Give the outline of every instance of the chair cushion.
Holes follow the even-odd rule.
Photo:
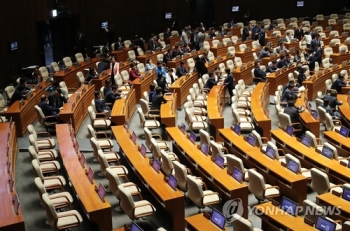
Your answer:
[[[117,165],[119,166],[115,166],[109,167],[109,173],[111,173],[113,175],[123,175],[128,174],[128,171],[126,167],[121,165]]]
[[[106,128],[110,127],[111,123],[111,121],[109,120],[99,119],[97,119],[93,121],[93,127],[100,128]]]
[[[194,121],[196,122],[192,122],[192,129],[197,130],[201,129],[205,129],[207,128],[207,124],[206,122],[202,123],[204,122],[198,122]]]
[[[204,194],[203,201],[203,205],[208,205],[216,203],[219,203],[220,201],[219,195],[217,194],[213,194],[213,191],[209,190],[205,190],[207,191],[203,191],[203,196]],[[208,195],[209,194],[211,195]]]
[[[166,142],[162,141],[157,141],[157,143],[158,147],[162,150],[169,149],[169,147]]]
[[[52,161],[50,162],[42,162],[40,165],[40,169],[41,169],[43,173],[55,172],[57,168],[59,170],[61,167],[58,161]]]
[[[114,146],[112,140],[108,139],[98,139],[97,141],[99,144],[101,148],[107,148],[112,147]]]
[[[149,214],[153,214],[153,210],[155,211],[156,209],[147,201],[144,200],[140,201],[134,202],[136,208],[135,209],[134,213],[135,217],[143,217],[145,215]],[[139,205],[145,204],[146,205],[142,206]],[[140,207],[136,207],[139,206],[141,206]]]
[[[158,121],[152,120],[146,120],[144,124],[144,127],[151,128],[156,128],[160,127],[160,123]]]
[[[279,190],[278,190],[275,188],[270,188],[272,189],[267,189],[265,192],[265,197],[271,197],[269,196],[279,195]],[[271,185],[267,184],[265,184],[265,188],[271,187]]]
[[[254,125],[248,122],[240,122],[240,126],[242,130],[250,130],[254,129]]]
[[[335,188],[332,188],[331,188],[330,192],[336,191],[337,193],[342,194],[343,192],[343,191],[342,187],[338,187],[334,187],[335,186],[335,184],[331,183],[330,182],[330,186]]]
[[[44,187],[47,188],[52,188],[54,186],[64,186],[66,184],[66,180],[61,176],[56,176],[60,179],[44,179]],[[62,181],[62,185],[61,183]]]
[[[65,197],[66,198],[68,198],[69,202],[72,203],[73,201],[73,199],[70,193],[68,192],[61,192],[57,193],[51,194],[49,196],[50,200],[52,200],[53,202],[54,198],[62,198],[60,197],[64,198],[64,200],[66,201]],[[54,199],[57,200],[59,199]],[[63,201],[63,199],[61,200]]]
[[[42,156],[41,155],[53,154],[53,155],[56,159],[58,156],[58,154],[56,150],[54,149],[49,149],[45,150],[40,150],[38,151],[38,155]]]
[[[41,139],[43,140],[38,140],[36,141],[39,149],[48,149],[54,147],[55,147],[55,140],[53,139]]]
[[[74,210],[70,210],[65,212],[61,212],[57,215],[61,216],[62,215],[66,215],[63,217],[58,219],[57,223],[57,227],[59,230],[62,229],[66,228],[67,225],[73,224],[77,224],[77,225],[83,221],[83,220],[81,216],[78,211]],[[70,216],[66,216],[70,214],[73,214]],[[78,219],[80,221],[77,221],[77,217]]]

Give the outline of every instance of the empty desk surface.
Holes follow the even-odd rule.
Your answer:
[[[208,95],[207,102],[207,109],[210,127],[210,133],[214,135],[215,140],[220,141],[222,141],[217,130],[224,127],[224,117],[222,116],[222,112],[226,102],[225,103],[225,99],[226,87],[223,85],[216,85],[211,89]]]
[[[169,213],[172,217],[173,221],[173,230],[185,231],[184,210],[184,197],[183,193],[179,190],[175,191],[164,181],[164,175],[161,173],[156,173],[154,169],[149,164],[150,159],[141,155],[138,149],[138,145],[133,144],[130,138],[130,134],[125,131],[124,126],[113,126],[112,131],[120,147],[120,151],[124,156],[131,167],[147,189],[148,189],[155,198]]]
[[[166,128],[167,133],[169,137],[173,140],[173,151],[177,154],[179,158],[183,157],[191,164],[190,168],[195,170],[196,173],[203,177],[203,180],[211,190],[218,192],[223,200],[229,200],[231,199],[240,198],[243,204],[243,207],[246,208],[248,204],[248,189],[247,185],[243,183],[241,184],[234,180],[231,176],[227,174],[227,169],[221,169],[212,161],[210,156],[206,156],[198,149],[196,144],[193,144],[176,126],[171,128]],[[247,218],[248,213],[245,209],[244,212],[243,217]]]
[[[293,216],[285,212],[270,202],[254,206],[255,210],[255,214],[262,220],[262,230],[275,231],[281,231],[281,227],[284,230],[305,231],[315,231],[315,228],[304,223],[304,218],[299,216]]]
[[[339,132],[333,131],[324,131],[323,134],[324,138],[331,143],[339,147],[345,151],[350,154],[350,138],[347,138],[338,133]]]
[[[349,127],[350,125],[350,107],[348,101],[348,95],[338,94],[337,97],[338,100],[343,102],[343,105],[339,106],[338,107],[339,110],[342,116],[346,123],[346,126]]]
[[[135,88],[136,98],[138,100],[142,98],[143,98],[143,92],[146,91],[148,92],[150,88],[150,86],[156,78],[156,73],[154,68],[153,70],[148,73],[150,74],[143,73],[144,77],[141,81],[141,78],[136,78],[132,83],[134,90]],[[138,102],[139,104],[139,101]]]
[[[342,222],[344,222],[348,220],[350,216],[350,202],[344,199],[340,196],[336,196],[330,192],[320,195],[319,194],[316,198],[317,203],[322,206],[327,206],[325,209],[326,213],[332,211],[336,212],[334,213],[336,214],[330,214],[329,216],[334,219],[338,220],[342,220]],[[338,208],[334,210],[331,210],[335,208]]]
[[[245,141],[243,136],[239,136],[232,131],[232,130],[228,128],[226,129],[220,129],[219,132],[223,137],[225,141],[225,145],[231,153],[236,154],[241,158],[247,168],[255,168],[263,175],[265,179],[269,184],[279,186],[281,194],[291,199],[296,202],[301,206],[304,199],[305,200],[307,196],[307,179],[300,174],[295,174],[282,165],[277,159],[273,160],[260,151],[259,147],[254,147],[249,144]]]
[[[199,214],[188,217],[185,218],[186,222],[186,228],[190,231],[217,231],[221,230],[220,228],[213,223],[208,219],[201,213],[202,214]],[[229,230],[225,228],[224,231],[228,231]]]
[[[95,85],[90,86],[86,85],[82,85],[68,100],[63,106],[63,108],[59,113],[59,117],[63,122],[68,123],[72,118],[73,128],[77,131],[78,131],[87,114],[88,114],[88,108],[91,104],[91,102],[94,98]]]
[[[56,124],[57,143],[60,149],[60,154],[69,179],[74,190],[76,194],[77,199],[81,202],[82,207],[90,221],[97,223],[99,230],[104,231],[108,231],[112,230],[112,215],[111,206],[106,198],[103,203],[95,190],[96,184],[91,184],[85,173],[85,169],[83,169],[81,165],[72,140],[70,135],[69,126],[68,124]]]
[[[132,89],[128,94],[120,99],[116,100],[113,106],[111,113],[111,121],[118,125],[124,124],[126,121],[130,121],[131,118],[136,110],[137,102],[136,93],[134,89]]]
[[[173,93],[170,95],[165,94],[164,97],[167,101],[167,103],[162,104],[160,109],[161,123],[163,124],[167,127],[175,127],[176,125],[177,109],[176,105],[177,95],[176,93]]]
[[[124,48],[121,50],[115,50],[110,53],[110,56],[115,56],[117,62],[126,61],[128,58],[128,51],[133,50],[129,48]],[[116,46],[115,48],[117,49]]]
[[[339,183],[350,182],[350,169],[346,167],[341,165],[337,160],[333,159],[329,159],[320,154],[315,151],[315,148],[305,146],[294,137],[289,136],[285,131],[278,129],[280,130],[271,130],[271,135],[274,140],[281,146],[285,148],[287,153],[289,152],[298,158],[303,166],[303,167],[310,168],[315,167],[320,169],[328,173],[331,182],[338,184]]]
[[[13,192],[10,191],[9,180],[9,174],[12,174],[13,180],[15,180],[15,172],[16,160],[18,152],[18,147],[16,135],[15,130],[15,123],[3,122],[0,125],[0,135],[2,138],[0,141],[0,154],[1,152],[0,161],[0,191],[1,201],[2,205],[0,211],[0,231],[25,231],[24,218],[22,213],[20,206],[18,210],[18,215],[15,214],[12,198],[15,192],[15,185],[13,185]],[[9,173],[8,170],[7,164],[8,160],[11,162]]]

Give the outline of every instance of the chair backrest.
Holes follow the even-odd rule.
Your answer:
[[[235,68],[234,64],[232,60],[227,60],[226,63],[227,69],[228,67],[231,71],[232,72]]]
[[[201,181],[193,176],[189,175],[188,177],[187,175],[188,192],[188,196],[197,206],[199,205],[203,205],[203,199],[202,201],[203,192],[201,184]]]
[[[329,180],[328,175],[320,170],[315,168],[311,168],[311,178],[312,178],[310,187],[316,192],[319,194],[323,194],[327,192],[328,192],[329,188],[330,188],[330,184]]]
[[[56,227],[56,220],[57,216],[58,216],[56,211],[51,200],[50,199],[48,194],[47,193],[43,193],[45,194],[42,194],[42,200],[43,204],[42,204],[46,212],[47,218],[48,223],[52,229],[57,230]]]
[[[238,36],[235,35],[231,37],[231,41],[234,43],[236,43],[238,39]]]
[[[63,62],[66,67],[70,67],[74,65],[73,64],[72,61],[70,57],[64,57],[63,60]]]
[[[332,85],[332,81],[329,79],[328,78],[325,82],[325,84],[326,90],[330,90]]]
[[[96,138],[95,137],[91,137],[90,140],[90,144],[93,150],[93,153],[94,159],[98,161],[99,159],[98,151],[101,149],[99,144]],[[94,131],[93,133],[95,133]]]
[[[213,61],[215,58],[214,53],[210,51],[209,53],[208,51],[208,57],[209,61]]]
[[[203,142],[204,143],[208,145],[210,145],[210,136],[208,132],[202,129],[199,130],[200,140],[200,146]]]
[[[203,82],[205,85],[208,79],[209,79],[209,75],[208,74],[204,74],[202,77]]]
[[[240,44],[239,47],[241,52],[244,52],[245,48],[247,48],[247,45],[245,44]]]
[[[318,111],[317,109],[319,115],[319,119],[321,123],[327,126],[327,115],[326,111],[323,107],[319,106],[317,107]],[[334,127],[333,123],[332,124]]]
[[[49,74],[48,70],[46,66],[43,66],[38,69],[40,74],[42,78],[42,81],[46,81],[49,76]]]
[[[330,14],[330,18],[333,19],[338,19],[338,14]]]
[[[137,113],[139,114],[140,124],[143,128],[144,126],[145,120],[145,116],[141,108],[137,108]]]
[[[78,63],[84,62],[84,55],[83,57],[82,53],[76,53],[75,56],[77,62],[80,62]]]
[[[343,30],[350,30],[350,23],[347,23],[343,25]]]
[[[316,15],[316,20],[324,20],[324,15],[320,14]]]
[[[331,18],[331,19],[328,20],[328,25],[335,25],[336,24],[336,20]]]
[[[120,179],[119,181],[119,176],[116,174],[115,173],[112,169],[108,168],[106,170],[106,178],[107,178],[109,183],[108,184],[108,188],[112,194],[116,196],[118,200],[120,199],[120,195],[118,186],[121,184]]]
[[[252,44],[252,48],[255,49],[260,49],[261,46],[260,45],[258,41],[253,41]]]
[[[128,53],[128,58],[132,59],[133,60],[137,59],[136,58],[136,56],[134,50],[129,50]]]
[[[195,63],[193,59],[194,58],[191,58],[187,59],[187,62],[188,68],[192,70],[194,68],[195,64]]]
[[[152,145],[151,141],[152,137],[152,133],[151,132],[148,128],[144,127],[145,140],[145,144],[147,148],[151,151],[152,151]]]
[[[229,53],[233,56],[235,56],[235,47],[233,46],[229,46],[227,49],[228,53]]]
[[[332,74],[332,82],[336,81],[337,78],[338,80],[338,75],[336,74]]]
[[[135,218],[134,212],[135,204],[133,200],[133,198],[129,190],[125,188],[124,187],[123,185],[119,185],[118,187],[120,195],[120,206],[123,211],[128,215],[130,219],[134,220]]]
[[[41,125],[45,126],[44,121],[45,115],[43,113],[41,108],[37,105],[33,106],[35,107],[36,115],[37,113],[38,120]]]
[[[138,47],[140,48],[137,48],[138,55],[144,55],[144,53],[142,49],[143,48]]]
[[[96,139],[97,139],[95,130],[94,129],[91,124],[88,124],[87,127],[90,139],[91,137],[92,139],[92,137]]]
[[[212,151],[211,160],[214,161],[215,161],[215,160],[217,156],[218,155],[223,156],[223,154],[219,145],[215,141],[211,140],[209,145],[210,145]]]
[[[171,31],[172,36],[179,36],[179,35],[178,31],[174,30],[175,31]]]
[[[316,137],[312,132],[308,131],[307,132],[306,130],[305,135],[311,139],[311,147],[317,147],[317,142]]]
[[[94,123],[92,122],[96,119],[96,115],[95,111],[92,106],[89,106],[88,109],[88,111],[91,123]]]
[[[173,161],[173,164],[175,173],[175,177],[176,177],[178,181],[177,182],[178,187],[183,191],[187,192],[188,188],[187,183],[187,171],[185,166],[179,162],[177,161]]]
[[[124,46],[127,48],[129,48],[129,47],[131,43],[131,41],[129,40],[125,40],[124,42]]]
[[[253,135],[255,138],[255,145],[260,148],[261,146],[262,148],[263,143],[260,135],[256,130],[252,130],[251,135]]]
[[[234,63],[235,67],[241,67],[243,64],[242,59],[239,57],[235,57],[234,59]]]
[[[100,166],[101,173],[105,176],[106,176],[106,170],[109,166],[109,164],[107,160],[106,156],[100,148],[98,151],[98,157],[99,157],[98,159]]]
[[[329,68],[330,66],[330,62],[329,58],[325,58],[322,60],[322,64],[323,68]],[[325,55],[326,57],[326,54]]]
[[[40,167],[39,162],[37,159],[33,159],[32,161],[32,165],[35,172],[37,176],[38,177],[43,181],[45,177],[44,176]]]
[[[124,84],[123,85],[123,80],[120,74],[118,72],[118,74],[114,76],[114,78],[115,82],[118,87],[122,87]]]
[[[232,215],[233,219],[233,230],[246,231],[253,231],[254,229],[252,223],[248,220],[235,213],[235,214]]]
[[[59,66],[58,66],[57,62],[53,62],[52,61],[51,66],[54,72],[59,72],[60,70]]]
[[[264,195],[265,181],[262,175],[255,170],[253,169],[249,169],[248,172],[249,179],[248,190],[252,193],[258,198],[260,199],[264,199],[265,198]]]
[[[33,125],[31,124],[30,123],[27,127],[27,129],[28,133],[33,135],[34,139],[37,140],[37,134],[35,129]]]
[[[85,78],[82,72],[80,71],[76,73],[77,78],[79,83],[84,84]]]
[[[137,68],[140,73],[142,73],[146,72],[145,67],[143,63],[139,63],[138,65],[137,63]]]
[[[216,40],[212,40],[212,44],[215,49],[217,46],[220,42],[221,41],[214,39]]]
[[[62,91],[62,95],[66,98],[68,99],[68,89],[65,82],[63,81],[62,80],[59,84],[59,88],[60,87]]]
[[[150,111],[149,102],[144,99],[140,99],[140,102],[141,108],[145,116],[148,116]]]
[[[324,209],[320,206],[310,200],[307,199],[303,201],[303,205],[304,217],[305,218],[316,223],[317,217],[320,216],[325,216],[326,214]]]
[[[285,153],[285,158],[287,165],[290,160],[291,160],[295,162],[297,165],[298,163],[298,171],[296,172],[301,173],[301,164],[299,160],[300,159],[298,159],[292,155],[288,153],[286,155]]]
[[[280,112],[278,115],[279,122],[279,126],[283,129],[286,129],[287,125],[290,125],[291,124],[291,120],[289,115],[283,112]]]
[[[225,47],[227,43],[232,41],[231,40],[230,38],[223,38],[222,42],[223,40],[223,44]]]
[[[161,158],[161,151],[155,139],[153,138],[151,138],[151,140],[152,148],[149,150],[152,150],[152,156],[157,159],[160,160]]]
[[[14,86],[8,86],[4,89],[8,100],[11,99],[15,91],[15,90]]]
[[[174,168],[173,163],[169,155],[163,150],[161,150],[161,159],[162,161],[161,168],[163,172],[166,176],[169,176],[172,172]]]
[[[205,50],[210,50],[210,45],[208,41],[204,41],[203,46]]]
[[[121,70],[121,75],[124,81],[128,81],[129,79],[129,74],[127,70],[123,70],[122,72]]]
[[[225,156],[227,160],[227,169],[229,172],[233,172],[234,167],[235,167],[242,171],[243,172],[245,172],[244,166],[242,160],[238,157],[231,154]]]
[[[164,55],[162,53],[157,55],[157,60],[159,61],[163,61],[163,59]]]
[[[327,142],[326,142],[322,145],[332,150],[333,154],[333,159],[338,160],[338,156],[339,157],[337,148],[331,144]]]

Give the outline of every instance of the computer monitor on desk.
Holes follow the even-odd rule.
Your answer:
[[[325,231],[335,231],[336,227],[336,223],[333,222],[325,218],[325,217],[320,216],[318,217],[317,218],[315,226],[316,230]]]
[[[217,166],[221,167],[219,168],[224,168],[224,157],[220,156],[222,155],[217,155],[214,162],[218,165]]]
[[[294,128],[292,126],[288,125],[287,124],[285,131],[288,135],[293,136]]]
[[[342,125],[339,131],[339,133],[343,136],[347,138],[349,135],[349,129],[343,126]]]
[[[142,229],[133,221],[131,225],[130,231],[143,231],[143,229]]]
[[[255,145],[256,140],[254,136],[250,134],[246,137],[246,141],[251,145],[254,147]]]
[[[236,167],[233,168],[232,176],[234,179],[240,183],[242,183],[244,174],[241,170]]]
[[[209,147],[206,143],[202,142],[201,145],[201,152],[206,155],[208,155],[209,151]]]
[[[281,209],[293,216],[296,216],[297,214],[297,210],[298,204],[291,200],[285,197],[282,197],[282,199],[280,205]]]
[[[275,150],[271,147],[268,145],[267,144],[265,154],[270,158],[274,160],[276,157]]]
[[[301,143],[305,145],[306,147],[310,147],[311,143],[311,138],[305,135],[303,135],[301,139]]]
[[[211,221],[212,222],[222,230],[224,230],[225,226],[226,219],[224,215],[217,210],[215,209],[213,209],[211,215],[210,219]]]
[[[334,159],[333,158],[334,153],[332,149],[326,146],[323,146],[321,153],[322,155],[330,159]]]
[[[239,136],[241,132],[241,127],[237,124],[236,124],[232,127],[231,128],[235,134],[237,134]]]
[[[286,167],[288,168],[286,169],[288,169],[296,174],[300,173],[299,172],[299,164],[296,162],[292,160],[289,160]]]

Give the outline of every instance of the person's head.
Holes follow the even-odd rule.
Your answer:
[[[111,85],[111,80],[107,79],[105,82],[105,86],[108,87],[112,86]]]
[[[254,61],[254,63],[255,67],[259,67],[260,62],[261,61],[257,59],[257,60]]]
[[[264,48],[265,51],[269,51],[269,49],[266,45]]]
[[[103,61],[106,63],[109,63],[109,59],[107,58],[106,57]]]
[[[151,83],[153,84],[150,84],[149,89],[150,87],[150,91],[154,91],[155,89],[155,84]]]
[[[156,87],[156,94],[161,94],[162,92],[162,88],[160,87]]]
[[[22,86],[26,86],[27,84],[27,79],[23,77],[20,79],[20,85]]]
[[[325,98],[323,101],[324,106],[328,106],[329,104],[329,99]]]
[[[116,93],[118,91],[118,87],[115,85],[113,85],[111,89],[112,89],[113,93]]]
[[[101,94],[100,91],[95,91],[94,94],[96,99],[100,99],[101,98]]]
[[[167,71],[168,71],[168,75],[171,76],[172,76],[173,72],[173,69],[169,67]]]
[[[294,88],[294,84],[289,84],[288,89],[293,90]]]
[[[198,62],[200,59],[198,56],[194,58],[195,62]]]
[[[200,25],[202,28],[204,26],[203,22],[201,22]]]
[[[320,39],[320,35],[317,33],[315,36],[316,39]]]
[[[62,95],[62,90],[60,88],[56,88],[58,89],[55,89],[55,96],[58,97]]]
[[[272,63],[273,66],[276,66],[277,65],[277,61],[275,60],[273,60]]]
[[[47,100],[48,100],[46,95],[42,95],[41,98],[42,103],[43,102],[47,102]]]
[[[290,32],[287,32],[286,35],[289,36],[290,36]]]
[[[122,41],[121,37],[118,37],[118,41],[121,42]]]
[[[339,76],[339,79],[342,81],[344,81],[344,77],[345,79],[344,74],[341,73]]]
[[[221,73],[220,72],[220,68],[217,66],[216,68],[215,66],[214,72],[217,74]]]
[[[337,95],[337,91],[333,89],[330,90],[330,95],[336,97]]]
[[[229,75],[231,71],[230,70],[228,67],[227,69],[225,69],[226,74],[228,74]]]
[[[145,61],[149,64],[152,64],[152,59],[147,59],[147,61]]]
[[[181,67],[183,67],[185,63],[186,62],[181,61],[180,64]]]
[[[174,49],[177,50],[178,50],[179,46],[177,44]]]
[[[135,69],[135,64],[131,63],[130,66],[131,69]]]
[[[214,74],[211,70],[208,75],[209,75],[210,78],[213,78],[214,76]]]
[[[287,103],[288,107],[294,107],[294,101],[288,101]]]
[[[168,26],[167,31],[168,32],[170,32],[170,28]]]
[[[285,55],[281,54],[283,55],[280,55],[280,60],[285,60]]]
[[[114,63],[116,62],[115,57],[111,57],[111,62]]]

